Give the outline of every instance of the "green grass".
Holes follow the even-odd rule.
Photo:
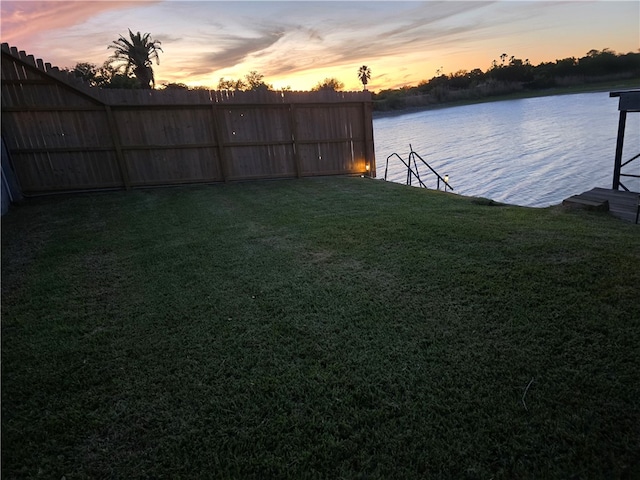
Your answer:
[[[639,478],[640,467],[640,228],[605,214],[508,206],[361,178],[320,178],[44,198],[13,209],[2,221],[2,478],[238,478],[403,478]]]

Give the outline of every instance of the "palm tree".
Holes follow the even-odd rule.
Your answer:
[[[112,63],[117,62],[124,63],[126,75],[132,69],[142,88],[149,89],[155,87],[154,76],[152,66],[153,58],[159,65],[159,58],[158,51],[163,51],[159,46],[161,42],[151,39],[149,32],[143,35],[139,32],[134,35],[129,28],[129,41],[122,36],[107,47],[115,50],[114,54],[109,58]]]
[[[363,66],[359,68],[358,75],[359,80],[363,83],[364,90],[367,90],[367,83],[371,76],[371,70],[365,65],[363,65]]]

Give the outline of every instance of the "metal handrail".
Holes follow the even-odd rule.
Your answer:
[[[406,184],[411,186],[413,176],[417,179],[421,187],[428,188],[420,177],[416,157],[436,175],[437,179],[437,189],[440,190],[440,182],[444,183],[444,190],[451,189],[453,192],[454,188],[427,163],[417,152],[415,152],[410,143],[410,152],[408,160],[407,162],[395,152],[387,157],[384,180],[387,180],[388,167],[390,159],[395,156],[407,167],[407,177]],[[415,170],[411,168],[411,160],[413,160]]]
[[[426,166],[435,174],[438,180],[437,185],[437,189],[440,190],[440,181],[444,182],[445,188],[445,192],[448,186],[453,192],[454,188],[434,170],[417,152],[413,151],[411,144],[410,145],[410,149],[411,151],[409,157],[409,163],[412,156],[418,157],[423,163]],[[414,162],[415,164],[415,157]]]
[[[395,152],[387,157],[384,180],[387,181],[387,176],[389,160],[391,157],[395,156],[406,166],[408,170],[407,177],[407,185],[410,185],[410,175],[413,174],[416,178],[422,187],[428,188],[422,181],[419,176],[419,172],[414,172],[411,168],[410,163],[404,162],[406,161]]]

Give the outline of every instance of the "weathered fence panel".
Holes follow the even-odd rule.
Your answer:
[[[278,92],[263,90],[247,92],[226,92],[203,90],[115,90],[91,88],[73,76],[2,43],[2,132],[12,165],[24,194],[29,195],[61,191],[216,182],[235,180],[343,174],[375,174],[371,98],[369,92]]]

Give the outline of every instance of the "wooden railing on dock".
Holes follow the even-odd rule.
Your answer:
[[[621,188],[626,191],[630,191],[621,181],[621,177],[625,177],[640,178],[640,175],[623,172],[621,168],[640,158],[640,153],[623,162],[622,157],[623,152],[627,113],[630,112],[640,112],[640,90],[630,90],[628,91],[618,91],[610,92],[610,97],[619,97],[619,120],[616,149],[614,162],[613,189],[618,190]]]

